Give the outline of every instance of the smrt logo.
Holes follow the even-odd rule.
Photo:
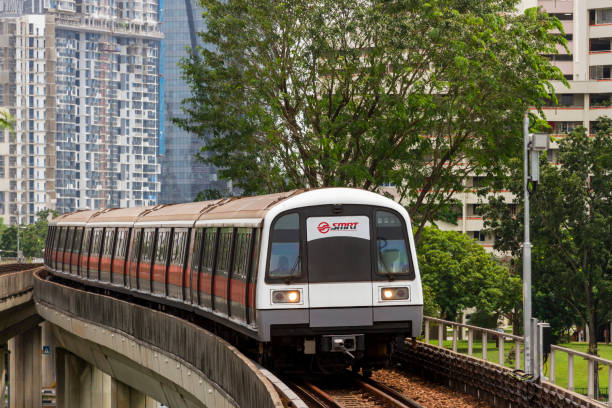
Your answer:
[[[357,228],[358,222],[335,223],[333,223],[331,227],[328,223],[324,221],[318,224],[317,228],[320,233],[325,234],[331,231],[335,231],[356,230]]]
[[[325,234],[330,230],[329,224],[326,222],[321,222],[317,227],[320,233]]]

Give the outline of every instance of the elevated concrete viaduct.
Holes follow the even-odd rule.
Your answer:
[[[173,408],[220,407],[282,407],[282,402],[272,383],[245,357],[232,346],[205,330],[177,317],[111,297],[80,290],[48,280],[44,267],[37,265],[0,266],[0,379],[4,380],[5,359],[10,359],[10,407],[37,408],[41,406],[41,387],[56,386],[56,403],[58,408],[71,407],[113,408],[117,407],[156,408],[160,402]],[[0,401],[4,401],[4,386],[0,386]]]
[[[10,407],[40,407],[40,400],[42,361],[39,357],[41,348],[41,329],[39,325],[43,320],[37,313],[33,300],[32,279],[34,270],[42,270],[41,265],[24,264],[0,266],[0,377],[2,385],[0,389],[0,401],[4,401],[5,360],[9,359],[10,374]],[[38,372],[40,375],[31,375]]]
[[[51,324],[56,344],[57,407],[89,406],[98,408],[129,407],[145,408],[146,395],[173,408],[218,407],[282,407],[282,402],[272,383],[259,371],[255,365],[232,346],[200,327],[174,316],[111,297],[84,291],[48,280],[44,270],[40,270],[33,276],[34,298],[38,314]]]

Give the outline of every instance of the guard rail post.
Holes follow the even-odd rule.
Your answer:
[[[571,353],[568,356],[568,388],[570,391],[574,391],[574,357]]]
[[[429,320],[425,319],[425,343],[429,344],[430,336],[430,324]]]
[[[608,406],[611,407],[612,407],[612,365],[608,366]]]
[[[439,322],[438,325],[438,345],[439,347],[443,347],[443,332],[445,328],[444,324]]]
[[[473,355],[473,330],[470,328],[468,328],[468,355],[471,356]]]
[[[551,348],[550,358],[549,377],[550,382],[554,384],[555,382],[555,350]]]
[[[488,340],[487,337],[487,333],[488,332],[484,331],[482,333],[482,359],[485,361],[487,361],[487,344]]]
[[[498,363],[503,366],[504,364],[504,336],[503,334],[499,336],[498,337]]]
[[[521,361],[520,354],[521,356],[520,345],[521,344],[519,340],[515,340],[515,369],[520,370],[521,366]]]
[[[592,360],[588,360],[588,367],[587,396],[590,398],[594,398],[594,385],[593,368],[593,364],[594,364]]]
[[[454,352],[457,352],[458,334],[458,326],[454,325],[452,325],[452,326],[453,333],[452,348]]]

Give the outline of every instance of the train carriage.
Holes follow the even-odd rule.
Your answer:
[[[140,208],[82,211],[58,217],[50,222],[45,262],[53,274],[92,286],[125,293],[195,313],[256,342],[263,353],[277,353],[279,348],[300,355],[318,357],[367,366],[381,359],[395,340],[420,334],[423,304],[421,284],[408,213],[400,205],[375,193],[349,188],[327,188],[314,190],[300,190],[270,195]]]

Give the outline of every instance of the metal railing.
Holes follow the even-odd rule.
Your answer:
[[[482,359],[488,362],[487,355],[487,346],[489,338],[496,338],[498,358],[498,363],[503,366],[505,359],[504,345],[506,340],[514,342],[514,369],[521,369],[521,345],[523,342],[523,337],[500,332],[493,330],[465,324],[424,316],[425,334],[425,342],[429,344],[430,338],[430,327],[431,323],[437,324],[438,334],[438,346],[443,348],[443,342],[447,335],[446,328],[450,326],[452,330],[452,351],[457,352],[458,347],[459,330],[467,330],[467,354],[473,357],[474,345],[474,333],[480,333],[482,341]]]
[[[554,345],[552,345],[551,348],[549,381],[554,384],[555,382],[555,353],[560,352],[567,353],[568,359],[568,388],[570,391],[574,391],[574,382],[575,370],[574,357],[580,357],[588,361],[587,394],[588,398],[597,399],[595,392],[594,369],[595,364],[601,364],[608,367],[608,406],[612,408],[612,398],[610,398],[610,391],[612,388],[612,361],[574,350]]]
[[[437,326],[437,342],[438,347],[444,348],[444,342],[447,338],[447,327],[452,329],[452,350],[458,353],[459,332],[467,329],[467,355],[477,358],[473,355],[474,349],[474,333],[480,333],[482,338],[482,359],[491,363],[496,364],[487,359],[487,346],[489,338],[496,338],[499,365],[504,366],[505,357],[504,347],[505,341],[514,341],[514,369],[521,370],[521,346],[524,341],[522,336],[518,336],[480,327],[424,316],[424,342],[430,344],[432,326]],[[575,391],[574,382],[575,367],[574,360],[575,356],[586,359],[588,363],[587,398],[598,399],[595,395],[594,367],[595,363],[605,365],[608,370],[608,399],[607,406],[612,408],[612,399],[610,391],[612,387],[612,361],[567,348],[551,345],[551,354],[549,358],[549,376],[548,380],[551,384],[555,384],[555,353],[562,352],[568,354],[568,390]]]

